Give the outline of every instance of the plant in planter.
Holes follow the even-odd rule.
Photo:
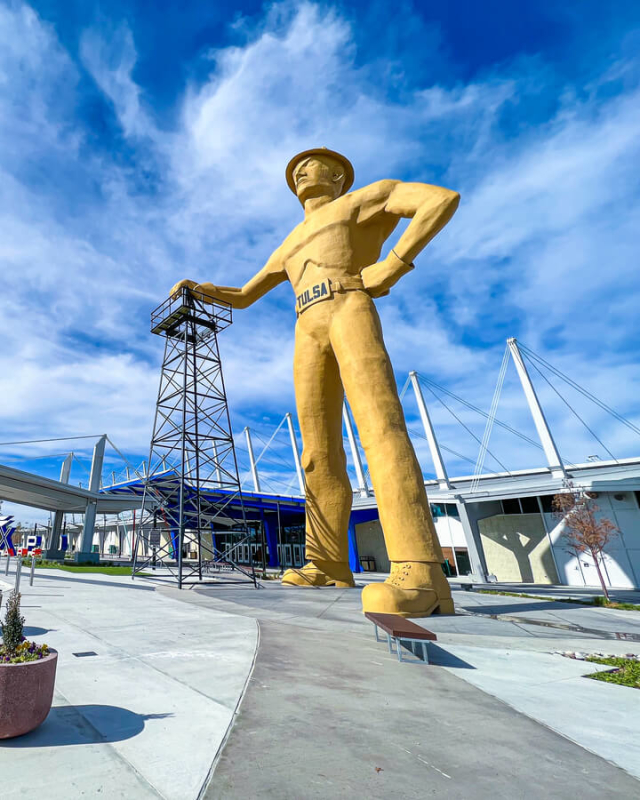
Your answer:
[[[27,641],[24,635],[24,618],[20,613],[20,594],[13,590],[9,597],[4,621],[0,625],[3,641],[0,645],[0,739],[10,738],[24,734],[32,730],[42,723],[50,711],[53,695],[58,652],[42,645]]]

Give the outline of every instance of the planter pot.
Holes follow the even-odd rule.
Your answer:
[[[56,650],[50,650],[50,654],[40,660],[15,664],[0,664],[0,739],[16,737],[29,732],[39,726],[47,717],[52,703],[58,654]]]

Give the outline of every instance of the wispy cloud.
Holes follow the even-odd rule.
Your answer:
[[[636,264],[639,197],[640,105],[637,56],[629,55],[608,62],[583,86],[568,84],[539,58],[501,65],[472,83],[383,91],[373,66],[359,63],[353,27],[340,11],[311,3],[275,5],[261,20],[241,21],[235,31],[246,38],[235,46],[212,46],[207,55],[208,76],[185,85],[170,121],[157,122],[152,91],[137,81],[135,31],[126,24],[84,30],[77,59],[27,4],[0,5],[0,261],[3,267],[1,370],[6,389],[0,411],[3,440],[106,431],[129,453],[143,455],[150,435],[161,343],[148,333],[148,312],[181,277],[238,285],[251,276],[301,217],[301,209],[283,181],[284,166],[294,152],[317,143],[340,149],[354,159],[357,186],[386,176],[440,183],[461,191],[463,204],[451,224],[418,260],[417,269],[378,305],[400,383],[413,367],[488,409],[506,336],[514,334],[624,412],[640,420],[638,355],[640,283]],[[292,291],[283,285],[253,308],[240,313],[221,341],[235,425],[273,425],[293,404],[291,362],[294,319]],[[573,424],[550,388],[540,386],[562,448],[584,458],[595,446]],[[475,458],[478,446],[433,399],[435,421],[446,445]],[[514,374],[506,382],[500,415],[533,433]],[[620,456],[638,453],[638,444],[586,407],[580,407]],[[504,462],[514,468],[541,462],[538,454],[497,438]],[[450,470],[467,472],[470,466],[449,453]],[[542,95],[553,100],[544,114],[537,104]],[[414,406],[407,404],[411,427],[418,425]],[[472,420],[479,437],[483,421]]]

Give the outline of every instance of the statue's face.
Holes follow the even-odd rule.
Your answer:
[[[344,180],[344,170],[338,162],[329,157],[313,155],[302,160],[296,165],[293,175],[297,196],[303,204],[308,198],[329,194],[335,199],[340,193]]]

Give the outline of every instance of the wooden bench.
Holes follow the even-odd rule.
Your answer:
[[[390,653],[393,653],[392,640],[395,640],[398,661],[402,662],[402,641],[421,643],[424,662],[428,664],[427,641],[437,641],[437,636],[432,632],[421,627],[410,620],[394,614],[364,612],[366,616],[374,625],[376,641],[380,641],[378,634],[378,627],[386,633]]]

